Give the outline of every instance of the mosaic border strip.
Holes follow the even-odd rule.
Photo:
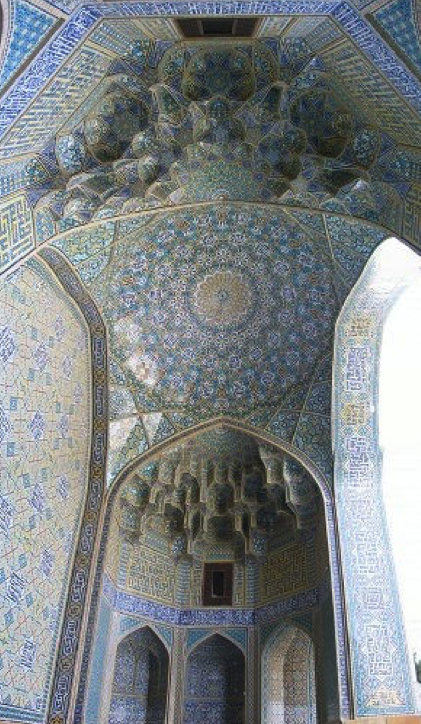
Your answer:
[[[416,110],[421,111],[421,85],[408,69],[402,66],[399,60],[359,13],[344,0],[337,2],[333,0],[274,0],[270,2],[263,0],[214,0],[210,2],[202,0],[183,2],[144,2],[85,5],[75,11],[20,78],[14,83],[0,105],[0,138],[6,133],[9,127],[23,111],[45,84],[98,20],[111,17],[142,16],[213,15],[229,14],[236,15],[298,15],[309,14],[332,15],[345,32],[377,67],[409,104]]]
[[[81,637],[82,624],[93,560],[94,548],[98,532],[99,522],[106,482],[105,477],[107,442],[107,419],[108,415],[107,390],[107,353],[106,330],[98,309],[69,265],[58,251],[45,249],[40,252],[40,256],[50,267],[66,291],[77,304],[89,327],[91,343],[91,357],[93,386],[92,397],[92,435],[90,469],[87,495],[73,567],[61,634],[50,701],[48,720],[52,724],[62,724],[66,719],[73,680],[76,659]]]
[[[293,614],[318,607],[320,598],[318,588],[313,588],[307,591],[287,597],[278,602],[259,607],[255,609],[211,609],[207,608],[187,609],[180,609],[153,601],[122,591],[115,587],[110,578],[105,573],[103,593],[105,597],[117,612],[124,614],[133,614],[144,617],[156,623],[163,622],[178,626],[251,626],[275,620],[280,616]]]

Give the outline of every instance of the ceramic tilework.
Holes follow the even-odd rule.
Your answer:
[[[12,130],[6,136],[2,143],[0,151],[0,157],[8,157],[12,154],[18,154],[31,153],[43,146],[71,113],[79,106],[83,94],[90,92],[104,75],[110,62],[108,58],[92,48],[84,47],[69,60],[57,73],[53,80],[41,96],[34,101],[25,116],[16,122]],[[43,61],[38,61],[30,66],[35,73],[37,64]],[[7,112],[1,115],[3,122],[7,122]]]
[[[167,651],[160,639],[148,626],[127,635],[118,645],[115,658],[109,718],[109,724],[139,724],[153,722],[157,724],[163,724],[164,720],[168,681],[168,667],[169,659]]]
[[[245,653],[247,649],[247,628],[223,628],[224,638],[229,638],[239,646]],[[187,631],[186,644],[188,651],[199,642],[210,635],[215,632],[215,629],[199,628],[189,628]]]
[[[174,603],[174,593],[175,573],[173,560],[169,557],[161,554],[144,546],[138,546],[132,548],[127,567],[126,589],[131,592],[135,592],[141,595],[166,603]]]
[[[176,574],[175,604],[179,606],[184,606],[188,607],[190,604],[190,594],[191,586],[190,582],[191,574],[191,569],[190,562],[181,560],[177,565]]]
[[[306,551],[305,545],[294,545],[282,549],[269,555],[266,561],[262,564],[260,572],[260,580],[261,602],[264,603],[305,588],[308,586]]]
[[[298,393],[287,397],[278,410],[262,409],[249,415],[249,421],[260,427],[266,427],[280,438],[292,442],[312,458],[328,478],[331,474],[329,395],[330,373],[326,372],[323,378],[314,379],[314,388],[307,395],[307,387],[302,389],[302,400],[298,400]],[[317,235],[317,244],[321,250],[334,249],[337,272],[333,279],[336,289],[341,278],[345,278],[343,291],[345,295],[358,275],[367,257],[386,235],[384,231],[360,222],[350,221],[328,215],[324,219],[304,212],[295,211],[287,214],[305,230],[302,237],[304,244],[315,228]],[[84,279],[91,279],[91,289],[98,288],[98,296],[104,298],[104,279],[108,278],[102,273],[101,282],[94,283],[99,260],[103,259],[102,236],[110,242],[113,237],[112,222],[106,222],[105,226],[94,227],[59,238],[55,243],[65,250],[68,239],[69,256],[75,261],[82,261],[78,268]],[[144,426],[150,422],[145,414],[135,427],[135,417],[124,418],[124,411],[120,404],[121,418],[112,430],[109,475],[110,482],[127,462],[145,450],[150,443],[146,438]],[[119,366],[118,381],[124,384],[125,395],[130,395],[138,411],[159,418],[158,411],[164,404],[148,386],[139,384],[122,359]],[[129,249],[133,247],[132,239],[148,230],[147,239],[151,239],[151,253],[154,248],[152,241],[160,216],[152,212],[138,221],[136,231],[123,242]],[[212,414],[211,410],[205,411],[202,406],[199,415],[190,404],[187,408],[190,412],[183,415],[178,412],[171,416],[178,428],[187,427]],[[164,419],[152,437],[154,443],[165,435],[172,434],[173,428]],[[108,242],[104,247],[105,258],[100,262],[100,267],[111,276],[113,272],[109,265],[104,267],[111,248]],[[88,252],[100,250],[92,258],[93,266]],[[329,238],[323,237],[326,228]],[[255,234],[250,226],[248,234]],[[112,364],[116,370],[115,357]]]
[[[55,21],[54,17],[39,8],[24,0],[17,0],[14,10],[13,19],[13,26],[5,59],[0,72],[0,89],[18,69],[36,48],[44,36],[51,28]]]
[[[403,237],[412,240],[416,240],[420,238],[421,234],[421,184],[417,184],[409,191],[405,199],[403,218]]]
[[[354,679],[356,716],[395,714],[414,711],[404,632],[385,517],[381,500],[381,455],[378,444],[378,371],[379,349],[383,322],[393,302],[408,282],[408,271],[382,269],[382,253],[387,253],[387,246],[374,255],[344,306],[337,326],[334,397],[335,494],[337,502],[351,647],[351,656]],[[411,254],[402,247],[400,255]]]
[[[90,283],[90,289],[101,305],[110,328],[110,338],[113,354],[142,411],[143,398],[158,408],[195,410],[200,401],[201,410],[209,408],[217,414],[231,411],[244,412],[245,398],[251,406],[264,405],[269,396],[273,403],[293,384],[307,376],[323,346],[329,346],[337,302],[329,268],[317,246],[279,211],[255,208],[249,215],[227,206],[222,211],[216,207],[151,215],[143,234],[135,232],[118,243],[119,251],[97,282]],[[283,282],[286,273],[294,278],[299,286],[299,295]],[[298,348],[294,341],[305,326],[305,349]],[[317,266],[318,292],[307,296]],[[147,264],[148,275],[137,278],[131,270]],[[276,271],[280,283],[267,281],[269,268]],[[271,340],[270,354],[266,353],[263,341],[269,333]],[[246,351],[254,367],[241,365]],[[219,296],[225,300],[220,308],[213,303]],[[215,248],[216,237],[223,251]],[[197,245],[198,234],[204,243]]]
[[[81,277],[84,282],[88,283],[100,275],[108,265],[111,249],[111,244],[114,238],[115,230],[115,224],[112,222],[105,222],[87,230],[79,229],[73,233],[68,233],[54,241],[53,246],[61,251],[65,253],[70,262],[77,268]],[[91,257],[95,257],[90,262],[89,266],[83,263]]]
[[[120,613],[140,616],[152,621],[185,626],[244,626],[253,625],[258,622],[271,621],[282,615],[288,615],[318,606],[319,600],[318,588],[309,589],[303,593],[294,594],[276,602],[251,609],[213,609],[207,608],[181,609],[137,596],[117,589],[108,578],[106,592],[107,598]]]
[[[217,634],[202,642],[189,654],[187,661],[185,683],[184,718],[185,724],[194,724],[198,721],[205,719],[213,724],[242,724],[244,720],[245,658],[239,649],[225,638]]]
[[[321,605],[319,619],[320,636],[319,649],[325,655],[319,655],[320,664],[317,668],[318,674],[322,679],[324,715],[326,721],[336,721],[339,715],[338,689],[337,688],[338,676],[336,658],[334,632],[334,621],[331,600],[328,595]]]
[[[50,174],[46,169],[39,158],[35,157],[26,157],[26,158],[11,162],[1,164],[0,173],[0,196],[6,196],[20,190],[38,185],[46,183],[50,179]]]
[[[340,30],[331,19],[321,19],[315,16],[298,20],[285,34],[286,37],[291,38],[295,37],[300,38],[304,38],[309,48],[312,52],[321,52],[325,46],[341,38],[342,35]]]
[[[2,394],[0,431],[2,470],[0,535],[2,555],[0,597],[2,639],[8,641],[2,648],[2,686],[0,716],[18,721],[44,721],[51,685],[57,642],[63,622],[64,605],[69,586],[71,563],[76,547],[80,520],[87,490],[90,448],[89,439],[91,395],[89,337],[86,324],[75,303],[64,293],[43,263],[32,260],[17,271],[1,288],[1,378]]]
[[[285,29],[289,24],[291,22],[291,18],[289,16],[285,17],[279,16],[271,16],[262,19],[257,33],[258,37],[266,37],[275,38],[281,35]]]
[[[0,202],[0,273],[6,270],[22,258],[35,247],[34,231],[31,211],[26,197],[23,193],[19,193]]]
[[[330,399],[331,377],[331,359],[329,355],[320,360],[309,383],[298,388],[293,389],[291,393],[285,397],[283,403],[264,426],[280,438],[291,442],[310,457],[316,464],[328,480],[332,481],[332,458],[330,440]]]
[[[137,55],[143,57],[149,54],[152,43],[148,37],[143,35],[135,20],[102,21],[98,24],[89,36],[91,41],[112,51],[117,56],[126,56],[136,51]]]
[[[316,721],[315,676],[314,647],[310,637],[300,629],[293,626],[285,624],[272,633],[265,645],[262,654],[262,724],[311,724]]]
[[[328,66],[337,71],[332,77],[338,92],[342,97],[353,98],[364,113],[374,122],[378,121],[379,108],[382,108],[382,127],[384,131],[405,144],[410,137],[415,145],[421,145],[421,135],[418,117],[416,111],[404,113],[401,102],[390,86],[384,82],[381,74],[375,66],[361,56],[351,43],[346,43],[327,52],[324,57]],[[418,98],[421,99],[421,95],[418,91]]]
[[[107,652],[111,630],[111,623],[112,609],[106,597],[102,596],[99,604],[99,608],[95,642],[92,652],[91,661],[91,669],[90,684],[86,704],[86,720],[87,724],[95,724],[100,721],[101,711],[101,686],[98,684],[103,681],[107,660]],[[140,624],[137,620],[136,625]]]
[[[375,18],[386,33],[390,36],[397,45],[401,52],[406,55],[418,70],[421,70],[421,43],[415,17],[415,3],[411,0],[394,0],[373,14]]]
[[[177,625],[250,625],[256,620],[264,622],[283,615],[290,615],[298,611],[318,604],[319,596],[317,589],[312,589],[308,591],[259,608],[257,612],[241,609],[234,609],[220,612],[207,610],[183,611],[171,606],[164,606],[154,601],[142,599],[122,591],[116,591],[106,576],[104,586],[109,592],[110,599],[118,609],[128,614],[134,614]],[[333,582],[335,617],[339,650],[338,656],[341,663],[340,677],[341,687],[341,711],[349,712],[346,653],[344,646],[343,607],[337,563],[337,555],[333,514],[330,491],[325,482],[320,479],[320,485],[325,502],[325,506]],[[85,675],[82,671],[79,697],[78,712],[82,711],[83,694],[85,686]],[[105,550],[111,507],[109,507],[106,519],[104,534],[101,545],[101,551]],[[320,366],[315,378],[316,382],[324,380],[330,365]],[[96,574],[96,586],[100,585],[102,573],[102,557],[100,557]],[[257,598],[250,599],[250,589],[247,581],[247,604],[257,605]],[[91,610],[88,640],[92,641],[92,630],[94,609]],[[135,468],[129,466],[123,475],[127,477]],[[116,489],[111,491],[110,506],[111,506]],[[89,645],[86,650],[85,658],[87,661]],[[248,571],[246,581],[250,578]]]
[[[107,406],[107,390],[105,385],[107,366],[105,329],[97,309],[65,260],[56,252],[50,249],[44,249],[39,254],[50,265],[67,293],[72,297],[79,307],[89,327],[90,339],[92,386],[92,404],[91,408],[92,430],[90,441],[90,451],[88,489],[83,514],[79,523],[79,537],[70,577],[70,584],[66,601],[49,708],[48,723],[54,724],[65,719],[68,709],[76,656],[80,642],[82,619],[87,596],[88,582],[91,571],[94,547],[98,528],[98,522],[104,490],[107,436],[106,422],[108,413]],[[91,642],[88,636],[85,644],[89,646]]]
[[[196,3],[179,2],[175,4],[162,2],[151,6],[147,3],[134,3],[129,5],[124,3],[91,5],[83,8],[73,15],[64,29],[46,51],[42,64],[37,68],[38,78],[34,73],[34,69],[30,69],[28,75],[31,82],[25,79],[26,90],[16,89],[16,93],[9,94],[1,115],[5,120],[3,127],[16,117],[43,82],[56,69],[63,58],[74,49],[75,45],[92,26],[98,17],[116,14],[139,15],[149,14],[170,15],[197,13],[212,14],[222,12],[257,15],[268,13],[265,4],[258,1],[243,3],[233,2],[227,5],[218,2]],[[413,77],[402,68],[393,56],[360,16],[346,2],[334,3],[313,0],[304,2],[272,2],[270,10],[273,13],[315,14],[332,12],[338,22],[349,35],[360,45],[362,49],[381,69],[413,105],[419,106],[419,90]]]

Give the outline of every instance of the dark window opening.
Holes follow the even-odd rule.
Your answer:
[[[214,571],[212,577],[212,597],[220,597],[224,596],[225,588],[225,575],[223,571]]]
[[[203,36],[215,35],[233,35],[234,20],[230,19],[219,19],[215,20],[202,20],[201,25],[202,23]]]
[[[175,21],[183,37],[187,38],[202,37],[252,37],[257,27],[258,18],[235,18],[219,17],[217,18],[202,18],[204,19],[192,18],[178,19]]]
[[[231,606],[233,593],[233,563],[205,563],[203,573],[203,604],[207,606]]]

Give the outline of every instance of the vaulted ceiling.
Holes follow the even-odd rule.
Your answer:
[[[221,416],[239,419],[301,450],[329,478],[331,474],[330,415],[331,360],[334,327],[339,309],[374,248],[393,232],[416,246],[419,242],[421,203],[421,59],[419,6],[406,0],[349,3],[311,0],[264,3],[79,3],[18,0],[3,11],[0,117],[0,267],[6,278],[16,264],[50,246],[65,256],[101,309],[108,329],[110,369],[110,436],[109,483],[131,461],[153,445],[202,421]],[[184,39],[175,17],[221,14],[256,16],[254,37]]]

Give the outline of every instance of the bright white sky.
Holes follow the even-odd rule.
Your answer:
[[[416,652],[418,659],[421,659],[421,353],[421,280],[405,291],[392,310],[385,325],[380,368],[380,440],[384,453],[383,486],[386,508],[395,559],[410,653]]]

